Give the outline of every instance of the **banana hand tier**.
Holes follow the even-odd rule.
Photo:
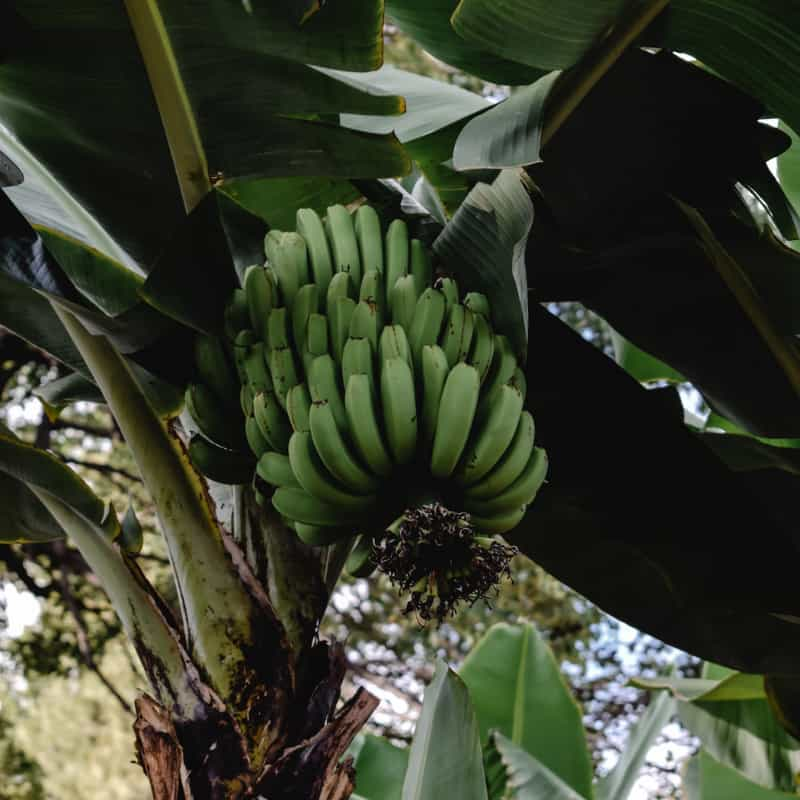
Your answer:
[[[409,606],[424,618],[448,614],[458,600],[476,600],[506,571],[513,549],[492,538],[517,526],[548,473],[546,452],[534,446],[534,420],[524,408],[525,379],[507,338],[493,331],[487,297],[472,291],[461,300],[454,278],[434,279],[428,254],[420,241],[410,239],[405,221],[394,219],[384,232],[376,211],[365,204],[352,215],[342,206],[330,207],[324,220],[311,208],[297,211],[297,232],[270,231],[265,242],[267,264],[248,268],[242,289],[236,290],[225,311],[225,339],[199,336],[195,359],[200,380],[187,390],[187,406],[199,430],[189,450],[197,468],[213,480],[241,484],[244,475],[256,475],[257,496],[269,502],[307,545],[324,546],[360,534],[347,566],[352,573],[365,575],[377,565],[412,594]]]

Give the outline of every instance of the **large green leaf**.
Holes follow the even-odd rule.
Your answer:
[[[453,154],[453,164],[456,170],[484,169],[500,169],[519,166],[526,166],[540,161],[540,150],[545,104],[560,73],[552,71],[527,87],[519,89],[508,98],[468,122],[457,138]]]
[[[788,196],[795,209],[800,209],[800,137],[792,130],[788,126],[782,125],[782,129],[790,135],[792,144],[790,148],[778,158],[778,175],[781,186]],[[800,244],[794,243],[795,249],[800,248]]]
[[[496,750],[500,757],[505,773],[505,791],[502,797],[508,800],[579,800],[592,795],[579,794],[543,763],[524,749],[498,732],[493,732],[490,741],[490,748]]]
[[[685,381],[684,377],[670,366],[650,355],[634,345],[614,330],[610,330],[614,351],[616,362],[631,375],[641,382],[662,381],[668,381],[674,383],[681,383]]]
[[[458,0],[386,0],[386,11],[389,19],[436,57],[455,67],[489,81],[505,84],[527,84],[540,77],[541,71],[518,62],[508,60],[494,55],[485,48],[478,47],[461,38],[451,27],[450,18],[458,4]]]
[[[530,351],[527,364],[528,406],[536,421],[539,442],[550,454],[549,479],[510,540],[540,565],[611,614],[682,649],[748,673],[794,673],[800,660],[800,627],[779,614],[800,617],[794,572],[796,550],[794,513],[780,520],[737,474],[727,469],[685,426],[681,407],[643,388],[608,357],[539,306],[532,303]],[[758,547],[743,547],[732,532],[758,530]],[[796,497],[796,487],[782,489],[787,505]]]
[[[618,760],[613,769],[596,784],[595,791],[598,800],[627,800],[637,781],[650,749],[675,712],[675,703],[665,692],[651,702],[641,717],[630,729],[629,735]]]
[[[63,538],[64,532],[30,489],[24,483],[3,472],[0,476],[0,543],[17,542],[40,542]]]
[[[5,427],[0,425],[0,470],[11,479],[42,490],[55,497],[83,516],[90,524],[103,529],[111,538],[119,533],[119,524],[112,508],[95,495],[86,483],[62,461],[50,453],[26,443]]]
[[[691,54],[765,103],[772,112],[796,128],[800,127],[800,105],[795,88],[800,78],[800,9],[793,3],[788,4],[780,0],[731,0],[721,3],[711,0],[673,0],[658,22],[644,36],[644,42]],[[501,57],[546,70],[567,68],[579,60],[626,7],[624,0],[598,0],[590,4],[579,0],[565,0],[556,4],[543,0],[531,0],[522,5],[511,0],[461,0],[452,18],[453,27],[471,46],[485,49]]]
[[[798,795],[794,792],[787,793],[764,788],[743,778],[738,772],[721,764],[702,749],[699,753],[691,758],[687,764],[683,775],[682,786],[685,800],[787,800]]]
[[[517,352],[524,355],[527,348],[527,288],[525,258],[525,246],[533,221],[533,205],[520,170],[502,171],[491,185],[480,183],[472,189],[452,220],[434,243],[434,250],[446,269],[456,276],[462,290],[479,289],[487,295],[491,303],[493,324],[496,330],[508,336]]]
[[[459,674],[468,687],[480,728],[482,742],[487,742],[490,730],[498,730],[513,743],[535,758],[583,797],[592,797],[592,768],[584,732],[581,712],[566,684],[550,649],[531,624],[513,625],[499,624],[492,627],[469,654]]]
[[[409,751],[395,746],[384,738],[366,734],[355,762],[356,772],[356,792],[366,800],[401,800],[402,789],[409,758]]]
[[[465,800],[487,800],[479,730],[468,691],[462,680],[441,661],[437,661],[434,678],[426,690],[422,710],[415,732],[402,791],[402,800],[428,800],[445,794]]]
[[[715,665],[706,664],[703,676],[706,687],[699,693],[696,681],[683,688],[681,682],[661,684],[682,699],[678,706],[681,722],[701,740],[706,751],[719,762],[734,769],[756,784],[781,791],[793,791],[796,787],[796,776],[800,767],[800,742],[787,733],[773,713],[765,693],[762,676],[733,674]],[[651,687],[658,688],[658,682],[645,682]]]

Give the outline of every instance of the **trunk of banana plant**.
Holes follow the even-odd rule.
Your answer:
[[[244,533],[235,540],[225,529],[221,534],[227,558],[218,568],[232,570],[255,601],[257,609],[252,628],[258,634],[242,648],[243,660],[226,696],[215,696],[207,685],[197,686],[205,701],[203,713],[188,721],[168,703],[146,695],[137,699],[135,729],[139,760],[151,783],[154,800],[251,797],[344,800],[352,794],[355,770],[343,754],[378,702],[362,689],[338,708],[346,661],[342,645],[317,640],[318,625],[328,599],[325,572],[330,580],[336,565],[321,563],[319,555],[303,545],[275,516],[257,507],[248,491],[238,502],[237,521]],[[150,675],[161,670],[157,656],[137,642],[141,658]],[[203,664],[196,664],[196,679],[206,685]]]
[[[362,689],[344,703],[338,703],[347,665],[342,645],[318,641],[319,625],[346,554],[347,547],[311,548],[301,543],[266,503],[259,507],[254,490],[216,485],[213,497],[205,481],[192,468],[175,424],[161,420],[121,357],[105,337],[91,335],[70,312],[55,308],[96,379],[138,464],[143,479],[153,497],[168,550],[180,608],[174,615],[149,584],[108,513],[63,492],[57,500],[51,483],[33,488],[37,495],[71,537],[105,587],[148,676],[152,692],[137,699],[135,730],[139,760],[149,779],[155,800],[216,800],[251,797],[315,800],[345,800],[353,789],[354,770],[343,754],[378,702]]]

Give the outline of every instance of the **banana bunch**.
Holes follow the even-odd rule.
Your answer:
[[[430,504],[453,511],[479,537],[505,533],[518,524],[548,473],[546,451],[534,446],[535,426],[531,414],[523,409],[526,381],[507,338],[493,331],[488,298],[474,291],[461,297],[454,278],[434,278],[428,253],[420,240],[410,239],[405,221],[393,220],[384,234],[377,212],[364,204],[352,215],[341,205],[329,207],[324,220],[313,209],[298,209],[295,232],[270,231],[265,238],[266,265],[251,266],[225,309],[225,340],[199,337],[196,360],[203,382],[187,389],[187,405],[203,436],[189,447],[195,464],[210,477],[244,478],[248,466],[243,441],[257,460],[256,472],[263,496],[270,494],[260,481],[272,487],[271,503],[307,544],[321,547],[360,532],[363,541],[353,552],[366,554],[351,570],[370,566],[371,541],[391,529],[401,531],[406,511]]]

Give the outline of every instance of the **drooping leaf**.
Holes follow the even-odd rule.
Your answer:
[[[436,57],[457,68],[487,80],[503,84],[528,84],[540,76],[542,71],[517,62],[498,57],[487,50],[469,43],[455,32],[450,23],[450,19],[458,4],[458,0],[386,0],[386,11],[388,18]]]
[[[754,470],[781,469],[796,476],[800,476],[800,440],[772,440],[728,433],[700,432],[697,437],[707,446],[732,470],[740,472],[748,472]],[[770,444],[775,441],[781,444]]]
[[[527,87],[518,90],[507,99],[469,121],[458,136],[453,153],[453,164],[456,170],[484,169],[499,169],[529,165],[540,161],[540,147],[546,101],[560,73],[552,71]]]
[[[748,700],[761,700],[766,699],[763,676],[740,673],[725,669],[723,675],[712,677],[709,670],[710,664],[706,664],[703,678],[662,677],[653,679],[636,678],[631,681],[634,686],[650,690],[666,690],[664,694],[670,693],[677,700],[685,702],[726,702]]]
[[[800,137],[790,128],[782,123],[781,127],[791,138],[791,148],[778,157],[778,175],[781,186],[796,210],[800,208]],[[795,249],[800,249],[800,244],[794,242]]]
[[[461,679],[442,662],[438,660],[433,680],[426,690],[422,709],[411,748],[401,796],[403,800],[427,800],[446,793],[464,800],[487,800],[479,731],[467,689]]]
[[[11,479],[42,490],[55,497],[83,516],[92,524],[103,529],[111,538],[119,532],[119,524],[112,509],[91,491],[88,485],[62,461],[50,453],[25,443],[4,426],[0,426],[0,470]]]
[[[675,712],[675,703],[669,695],[663,693],[650,703],[640,718],[631,728],[619,759],[611,771],[599,780],[595,788],[595,794],[598,800],[627,800],[633,790],[648,756],[648,752]]]
[[[477,286],[489,297],[495,329],[508,336],[517,353],[524,354],[527,348],[527,285],[525,259],[525,247],[533,220],[533,205],[520,170],[504,170],[491,185],[480,183],[473,188],[451,221],[434,243],[434,253],[456,277],[463,292]]]
[[[509,800],[583,800],[587,797],[592,797],[591,790],[588,795],[578,793],[543,763],[517,744],[496,731],[492,733],[489,746],[499,752],[505,771],[505,792],[503,796]]]
[[[650,355],[634,345],[611,328],[611,335],[616,362],[632,376],[641,382],[660,381],[667,381],[680,384],[686,380],[673,368]]]
[[[704,749],[719,762],[734,769],[751,781],[761,786],[782,791],[793,791],[796,787],[796,776],[800,767],[800,742],[786,732],[772,711],[766,695],[763,676],[733,674],[714,665],[705,665],[703,677],[704,690],[693,682],[684,688],[680,681],[667,687],[682,699],[678,704],[679,717],[682,723],[702,741]],[[659,682],[646,682],[657,689]]]
[[[78,401],[105,402],[102,394],[95,384],[90,380],[77,373],[72,373],[40,385],[34,390],[34,394],[42,401],[48,414],[51,419],[57,418],[58,414],[66,407]]]
[[[722,798],[734,798],[738,800],[786,800],[797,795],[793,792],[787,793],[764,788],[745,779],[741,774],[717,761],[702,749],[688,761],[682,779],[682,789],[686,800],[722,800]]]
[[[478,721],[483,742],[488,741],[490,731],[496,730],[537,760],[584,798],[591,797],[592,769],[583,727],[581,712],[566,684],[550,649],[531,624],[514,625],[498,624],[493,626],[471,651],[459,673],[469,691]]]
[[[5,473],[0,473],[0,543],[20,542],[40,542],[63,538],[65,534],[53,517],[42,505],[38,499],[24,483]]]
[[[356,792],[366,800],[400,800],[404,778],[409,758],[409,751],[395,746],[383,738],[367,734],[355,760],[356,774]]]
[[[800,106],[794,88],[800,78],[800,47],[797,43],[797,34],[800,29],[800,10],[777,0],[732,0],[723,4],[710,0],[673,0],[657,22],[643,35],[643,43],[690,54],[765,103],[770,110],[796,128],[800,127]],[[632,14],[639,10],[620,0],[599,0],[590,4],[577,0],[569,0],[555,4],[542,0],[532,0],[522,6],[509,2],[498,3],[491,0],[461,0],[451,20],[455,31],[474,47],[483,48],[498,56],[547,70],[566,68],[576,63],[628,6]]]
[[[341,113],[341,124],[348,128],[374,133],[395,133],[400,142],[405,143],[435,132],[489,107],[489,102],[478,94],[466,90],[454,85],[386,65],[376,72],[363,74],[335,72],[330,73],[343,80],[365,89],[379,90],[404,96],[406,103],[405,112],[397,116],[370,116]]]
[[[702,445],[686,427],[680,407],[668,408],[592,345],[538,306],[532,303],[530,352],[527,364],[528,406],[536,421],[539,442],[550,454],[549,478],[510,540],[540,565],[611,614],[682,649],[744,672],[792,674],[800,657],[800,627],[781,615],[800,616],[794,584],[794,516],[778,520],[756,494]],[[759,548],[732,546],[731,531],[759,530]],[[797,490],[781,488],[788,503]],[[587,387],[597,387],[587,403]],[[745,592],[741,576],[748,576]]]

